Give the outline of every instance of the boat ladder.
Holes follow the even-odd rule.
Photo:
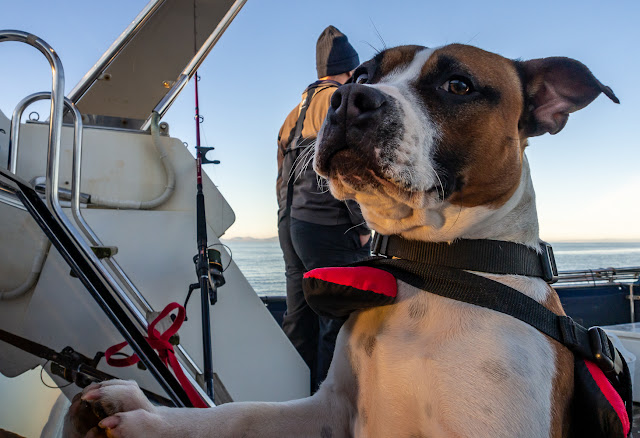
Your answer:
[[[98,304],[164,390],[175,405],[181,407],[192,407],[191,403],[184,389],[145,339],[148,323],[145,315],[155,311],[113,257],[117,249],[103,244],[82,216],[80,205],[81,192],[82,118],[74,103],[64,97],[64,73],[62,64],[55,50],[48,44],[36,36],[22,31],[6,30],[0,32],[0,42],[12,41],[25,43],[39,50],[47,58],[52,70],[52,91],[32,94],[18,104],[12,116],[8,168],[0,168],[0,194],[11,199],[13,205],[25,208]],[[43,99],[51,100],[51,108],[44,189],[44,201],[33,186],[16,175],[18,161],[20,120],[24,111],[30,104]],[[66,107],[74,121],[74,130],[72,162],[72,184],[70,197],[73,222],[62,210],[60,199],[61,190],[58,183],[60,146],[63,117],[63,112]],[[184,349],[178,344],[175,352],[190,382],[208,406],[215,405],[195,379],[202,377],[202,371]]]

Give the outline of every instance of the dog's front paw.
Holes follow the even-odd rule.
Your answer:
[[[90,385],[83,391],[81,400],[90,404],[94,412],[100,420],[118,413],[131,411],[142,410],[152,412],[155,408],[149,401],[140,389],[138,385],[135,381],[113,380]]]

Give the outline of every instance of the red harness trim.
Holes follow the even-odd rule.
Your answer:
[[[175,376],[183,388],[194,407],[201,408],[208,408],[206,404],[189,381],[184,373],[180,364],[174,354],[173,346],[169,341],[170,337],[177,333],[185,318],[185,308],[176,302],[168,304],[158,317],[149,325],[146,339],[151,346],[157,351],[160,358],[165,365],[172,368]],[[126,341],[108,348],[105,352],[106,363],[114,367],[126,367],[136,364],[141,359],[135,354],[126,358],[113,358],[112,355],[118,352],[128,344]],[[170,314],[174,309],[178,309],[178,313],[176,318],[171,325],[163,334],[154,328],[158,322]]]
[[[358,267],[337,267],[319,268],[309,271],[304,274],[304,278],[313,278],[324,281],[351,287],[361,290],[369,291],[391,297],[396,297],[397,293],[397,284],[396,279],[391,273],[379,269],[366,266]]]
[[[621,422],[625,438],[628,435],[630,430],[630,422],[623,402],[619,394],[613,387],[601,369],[591,361],[585,360],[585,363],[591,375],[605,397],[617,414]]]

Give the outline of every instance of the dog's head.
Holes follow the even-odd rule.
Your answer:
[[[559,132],[567,122],[569,114],[586,106],[602,92],[617,102],[612,91],[600,83],[583,64],[568,58],[547,58],[528,61],[514,61],[474,47],[456,44],[434,49],[417,46],[403,46],[385,50],[357,68],[351,81],[334,92],[326,120],[318,137],[314,165],[315,170],[328,180],[331,193],[339,199],[357,199],[369,226],[384,234],[401,234],[409,238],[425,240],[452,240],[458,237],[499,238],[486,231],[474,234],[471,230],[497,216],[503,219],[516,209],[523,209],[525,194],[535,216],[534,197],[529,180],[524,152],[528,137]]]

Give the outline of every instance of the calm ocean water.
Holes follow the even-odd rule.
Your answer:
[[[259,295],[285,295],[284,263],[278,241],[257,241],[251,242],[231,241],[224,242],[233,250],[233,258],[251,284]],[[617,267],[640,267],[640,242],[597,242],[574,243],[558,242],[552,244],[558,267],[560,271]]]

